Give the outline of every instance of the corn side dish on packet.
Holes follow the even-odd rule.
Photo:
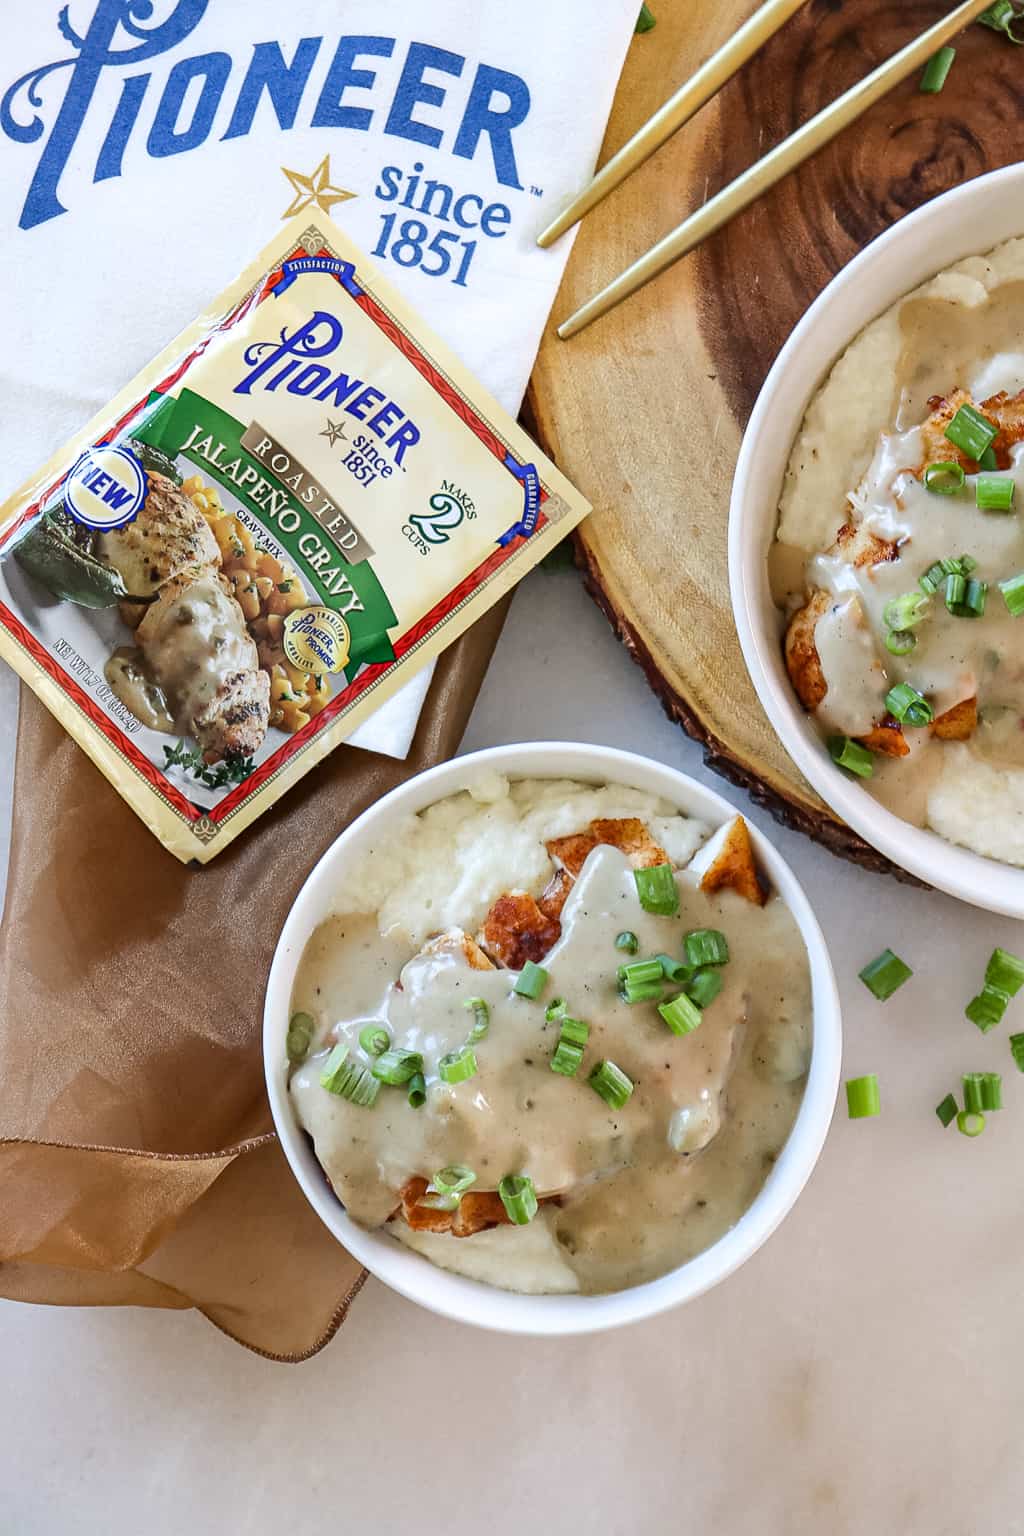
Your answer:
[[[295,219],[212,305],[0,510],[0,650],[169,850],[183,860],[208,861],[532,568],[590,510],[587,503],[331,221]]]

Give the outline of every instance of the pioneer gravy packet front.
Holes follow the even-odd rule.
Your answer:
[[[217,301],[0,510],[0,650],[165,845],[182,860],[208,861],[538,562],[590,510],[586,502],[331,221],[295,219]]]

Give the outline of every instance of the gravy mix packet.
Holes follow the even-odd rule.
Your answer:
[[[167,848],[182,860],[208,861],[534,566],[590,510],[587,503],[330,219],[295,219],[192,325],[0,509],[0,650]]]

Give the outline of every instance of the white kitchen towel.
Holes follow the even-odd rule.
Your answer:
[[[342,0],[52,0],[7,0],[0,77],[0,281],[6,299],[4,348],[0,354],[0,500],[159,351],[256,253],[288,214],[321,208],[342,225],[513,414],[518,408],[571,242],[541,252],[535,237],[594,167],[619,72],[636,20],[639,0]],[[352,739],[399,757],[408,750],[429,677],[421,673]]]

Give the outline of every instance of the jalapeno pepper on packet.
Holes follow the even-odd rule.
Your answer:
[[[182,860],[208,861],[510,588],[588,513],[588,504],[331,221],[295,219],[213,304],[0,510],[0,650],[166,846]]]

